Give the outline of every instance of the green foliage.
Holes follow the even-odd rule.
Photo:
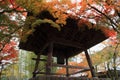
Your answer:
[[[59,32],[61,29],[59,25],[51,20],[47,19],[42,19],[44,20],[41,19],[39,19],[35,21],[32,25],[33,27],[46,23],[50,24],[51,26],[58,29]]]
[[[32,77],[32,73],[34,70],[35,61],[32,60],[33,57],[37,57],[36,56],[34,53],[21,50],[19,54],[19,58],[17,62],[16,63],[7,65],[6,68],[2,71],[2,75],[3,74],[8,77],[14,76],[18,79],[20,80],[25,77],[27,78],[31,78]]]
[[[28,79],[32,77],[33,76],[32,72],[33,73],[35,65],[35,61],[33,60],[32,59],[32,58],[36,58],[37,56],[32,52],[21,50],[20,49],[19,57],[18,61],[16,62],[18,63],[12,64],[8,66],[4,69],[2,74],[3,74],[8,77],[12,76],[16,76],[17,79],[22,80],[22,78],[27,78]],[[44,72],[46,68],[46,62],[42,62],[42,60],[39,65],[39,71],[40,71]],[[41,56],[42,59],[46,59],[48,57],[44,56]],[[55,73],[56,68],[52,68],[52,72],[53,70]]]
[[[34,53],[22,50],[20,50],[19,56],[18,67],[19,65],[19,70],[21,70],[19,73],[21,74],[21,78],[22,77],[26,76],[28,78],[32,77],[32,73],[34,70],[35,61],[32,60],[33,57],[37,57],[36,56]]]
[[[103,50],[96,53],[97,54],[92,54],[91,57],[92,60],[94,65],[98,65],[105,62],[106,61],[110,61],[113,57],[114,53],[113,55],[114,51],[114,47],[110,47],[112,46],[108,47],[107,47],[103,49]],[[97,60],[96,61],[96,59],[97,59]]]
[[[16,0],[16,3],[22,7],[26,9],[27,12],[31,12],[35,15],[37,15],[42,11],[46,8],[44,7],[46,7],[44,1],[46,0],[21,0],[23,1],[19,0]]]

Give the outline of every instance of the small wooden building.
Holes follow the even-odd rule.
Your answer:
[[[109,29],[101,27],[102,28],[95,28],[94,25],[91,23],[93,26],[92,28],[88,28],[90,27],[84,23],[78,24],[80,20],[81,19],[72,18],[74,17],[69,16],[66,20],[66,25],[61,26],[61,30],[59,31],[55,28],[49,23],[43,23],[34,28],[36,29],[35,30],[32,34],[27,37],[27,41],[25,42],[20,42],[19,46],[21,50],[22,49],[35,52],[35,53],[37,56],[37,58],[33,58],[35,61],[36,59],[35,69],[33,73],[33,77],[35,77],[37,73],[38,74],[54,75],[58,75],[59,74],[51,73],[51,66],[55,66],[66,67],[66,76],[70,76],[69,69],[67,68],[79,68],[81,69],[83,67],[69,66],[68,63],[68,58],[72,57],[78,54],[83,51],[85,51],[86,59],[87,57],[88,63],[90,68],[83,68],[83,70],[78,72],[86,71],[90,70],[92,74],[93,77],[95,77],[94,69],[88,53],[87,50],[88,49],[97,44],[103,41],[109,37],[107,36],[106,36],[103,30],[111,31]],[[46,68],[46,72],[44,73],[37,71],[38,67],[38,65],[40,61],[47,61]],[[42,18],[40,17],[38,18],[43,19],[50,19],[54,21],[53,19],[54,19],[52,15],[49,12],[45,11],[44,10],[44,15],[42,12]],[[52,63],[52,57],[57,57],[57,61],[58,65]],[[45,60],[41,59],[41,55],[45,55],[48,56],[47,60]]]

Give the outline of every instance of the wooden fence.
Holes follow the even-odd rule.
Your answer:
[[[98,77],[93,78],[81,77],[60,77],[56,76],[58,77],[54,76],[50,77],[52,76],[37,76],[39,77],[28,79],[31,80],[117,80],[114,78],[115,79],[105,78],[96,78]],[[119,80],[120,80],[120,78],[118,79]]]
[[[96,77],[97,78],[93,78],[81,77],[61,77],[51,76],[53,77],[49,76],[39,76],[35,78],[27,79],[29,78],[21,78],[13,76],[9,77],[4,77],[0,78],[0,80],[120,80],[120,78],[118,79],[112,78],[114,79],[108,78],[98,78]]]

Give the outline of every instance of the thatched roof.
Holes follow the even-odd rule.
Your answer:
[[[71,17],[72,16],[69,16],[66,21],[66,25],[62,26],[60,31],[57,31],[59,30],[53,27],[48,23],[44,23],[35,27],[35,32],[34,30],[33,34],[29,35],[26,42],[20,42],[19,48],[20,47],[22,49],[35,52],[37,54],[42,50],[43,50],[42,53],[44,55],[46,55],[48,50],[47,51],[47,47],[44,51],[43,49],[44,47],[51,42],[53,42],[53,47],[54,45],[53,52],[53,56],[60,57],[64,57],[64,58],[73,56],[93,46],[108,38],[104,33],[103,34],[102,28],[96,29],[95,27],[91,28],[87,27],[89,26],[85,24],[87,23],[78,24],[79,22],[80,21],[76,19]],[[44,19],[42,18],[55,19],[49,15],[46,12],[46,14],[40,17],[39,15],[39,18]]]

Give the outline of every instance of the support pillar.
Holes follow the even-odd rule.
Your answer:
[[[47,58],[46,70],[46,74],[49,75],[51,72],[52,60],[53,48],[53,44],[52,41],[48,47],[48,51],[47,55],[48,53]]]
[[[69,77],[69,69],[70,68],[66,67],[66,76]],[[66,58],[66,66],[68,66],[68,58]]]
[[[40,58],[42,54],[42,51],[46,49],[48,45],[48,43],[46,43],[44,47],[42,47],[44,48],[40,50],[40,53],[37,53],[37,58],[35,59],[36,61],[33,74],[33,78],[37,76],[35,75],[39,72],[38,67],[41,60]]]
[[[93,77],[97,77],[95,75],[95,71],[93,65],[92,67],[92,62],[89,55],[87,50],[85,50],[85,53],[88,64],[89,65],[92,76]]]
[[[36,73],[39,71],[38,68],[40,60],[36,60],[35,66],[33,74],[33,78],[36,77]],[[37,59],[40,59],[41,54],[38,54],[37,57]]]

